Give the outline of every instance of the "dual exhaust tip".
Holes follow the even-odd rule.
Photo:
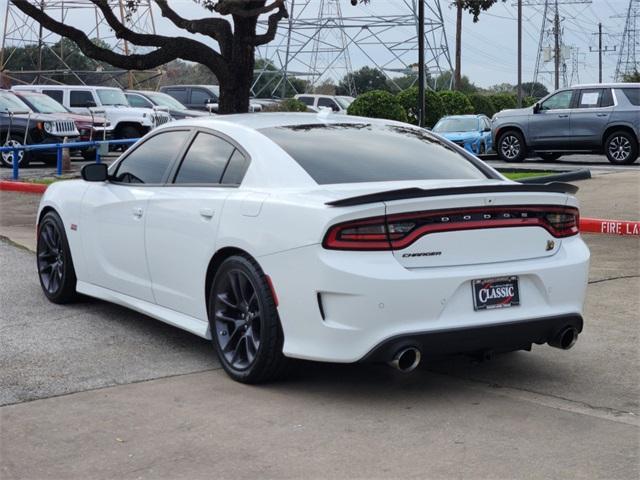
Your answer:
[[[422,355],[420,350],[415,347],[408,347],[400,349],[388,363],[390,366],[404,373],[409,373],[416,369],[420,363]],[[550,346],[564,350],[568,350],[574,346],[578,338],[578,330],[572,326],[567,326],[561,330],[547,342]]]

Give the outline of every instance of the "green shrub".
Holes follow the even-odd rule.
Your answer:
[[[388,92],[380,90],[374,90],[358,96],[351,104],[348,109],[348,114],[352,115],[376,118],[381,118],[406,122],[407,120],[407,115],[403,107],[395,96]]]
[[[423,125],[426,127],[432,127],[445,114],[444,105],[439,95],[435,92],[428,90],[425,93],[425,99],[424,120]],[[406,111],[409,122],[418,125],[417,113],[418,93],[418,86],[413,86],[401,92],[396,95],[397,99]]]
[[[507,109],[512,109],[517,108],[517,98],[515,95],[506,93],[500,93],[498,94],[494,94],[489,96],[495,108],[496,112]]]
[[[473,104],[474,109],[474,113],[479,114],[483,114],[490,118],[496,113],[495,107],[489,96],[475,93],[468,96],[469,101]]]
[[[446,115],[455,115],[472,114],[474,110],[473,104],[469,100],[466,95],[458,91],[440,91],[438,94],[443,102]]]

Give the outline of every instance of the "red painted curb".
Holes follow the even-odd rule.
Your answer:
[[[47,188],[47,185],[41,184],[24,182],[14,181],[4,181],[0,180],[0,190],[7,191],[12,191],[28,193],[35,193],[40,194],[44,193]]]
[[[580,232],[587,233],[595,233],[626,236],[640,236],[640,222],[636,221],[625,221],[605,219],[581,218],[579,228]]]

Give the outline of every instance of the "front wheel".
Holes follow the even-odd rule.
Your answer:
[[[2,144],[3,147],[22,147],[24,139],[22,136],[13,134],[7,138],[3,133]],[[0,161],[4,167],[12,168],[14,159],[14,151],[3,151],[0,156]],[[26,167],[29,162],[30,153],[24,150],[19,150],[17,154],[18,165],[21,167]]]
[[[638,157],[638,140],[632,135],[625,131],[619,131],[611,134],[605,141],[604,148],[606,155],[610,163],[619,165],[630,164],[636,161]]]
[[[523,161],[526,156],[526,146],[523,137],[519,132],[513,131],[508,131],[500,135],[497,145],[497,152],[500,159],[506,162],[513,162],[518,163]]]
[[[244,383],[260,383],[276,379],[284,375],[290,362],[282,353],[284,338],[275,303],[267,278],[257,263],[249,257],[238,255],[227,258],[220,266],[213,281],[209,294],[209,310],[208,314],[214,346],[224,370],[232,379]]]
[[[77,299],[78,295],[76,291],[76,277],[70,250],[62,221],[56,213],[52,211],[45,214],[38,226],[37,247],[37,266],[40,283],[45,296],[54,303],[61,304],[72,302]]]

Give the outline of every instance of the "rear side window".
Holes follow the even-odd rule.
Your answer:
[[[237,185],[241,184],[249,164],[248,160],[240,151],[236,149],[230,159],[222,179],[223,184]]]
[[[162,183],[168,169],[177,156],[189,134],[187,130],[181,131],[171,131],[158,134],[148,139],[132,152],[119,164],[113,177],[113,181],[123,183],[157,184]]]
[[[88,102],[95,102],[92,94],[90,91],[72,90],[70,93],[70,107],[81,108],[87,107]]]
[[[314,124],[306,125],[266,128],[260,131],[286,151],[318,184],[328,184],[414,180],[451,179],[484,179],[488,177],[466,157],[425,131],[416,128],[393,125],[347,124]]]
[[[63,91],[61,90],[44,90],[41,92],[52,98],[58,102],[62,104],[63,102]]]
[[[640,106],[640,88],[623,88],[622,90],[627,99],[634,105],[636,106]]]
[[[220,183],[223,174],[235,147],[223,139],[213,135],[200,132],[197,135],[186,154],[175,179],[175,184],[216,184]]]
[[[188,103],[187,93],[187,89],[185,88],[171,88],[173,89],[169,89],[163,90],[163,92],[171,96],[180,102],[184,104]]]

